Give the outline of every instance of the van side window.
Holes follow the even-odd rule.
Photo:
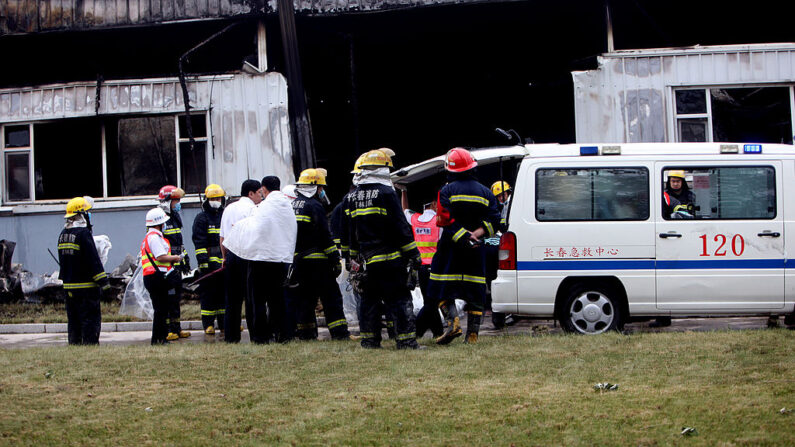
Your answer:
[[[650,214],[649,207],[649,171],[643,167],[629,168],[586,168],[564,169],[539,169],[536,174],[536,220],[541,221],[600,221],[623,220],[647,220]]]
[[[725,167],[701,167],[695,168],[667,167],[663,169],[664,190],[670,198],[670,205],[666,207],[666,197],[663,198],[663,218],[667,220],[679,219],[773,219],[777,216],[776,202],[775,169],[770,166],[755,166]]]

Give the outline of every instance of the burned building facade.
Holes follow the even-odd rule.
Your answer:
[[[54,247],[65,201],[78,194],[96,197],[95,233],[109,235],[113,244],[108,270],[137,249],[145,209],[154,205],[158,187],[171,183],[187,189],[184,221],[192,223],[204,185],[218,182],[233,196],[243,179],[275,174],[288,183],[301,168],[314,164],[328,168],[332,201],[347,191],[350,167],[360,152],[385,145],[397,150],[396,164],[405,165],[437,155],[456,145],[474,147],[505,144],[493,128],[512,128],[535,142],[741,141],[792,142],[795,74],[795,32],[788,22],[795,5],[766,0],[734,9],[712,0],[702,2],[635,0],[573,1],[385,0],[0,0],[0,201],[0,238],[18,241],[15,259],[32,271],[47,272],[57,268],[45,251]]]

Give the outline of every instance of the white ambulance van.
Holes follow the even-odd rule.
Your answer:
[[[497,279],[492,282],[492,310],[538,318],[556,318],[567,331],[594,334],[621,328],[631,318],[664,316],[775,315],[791,313],[795,304],[795,259],[787,256],[795,245],[795,146],[771,144],[680,143],[656,143],[652,144],[590,145],[526,145],[520,162],[508,216],[508,230],[500,241],[500,266]],[[669,175],[678,170],[691,194],[691,211],[672,213],[664,194]]]

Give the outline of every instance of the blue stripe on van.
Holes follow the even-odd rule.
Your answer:
[[[521,261],[517,263],[517,270],[620,270],[685,269],[759,269],[782,268],[795,268],[795,259],[727,259],[725,260],[666,260],[662,261],[648,260],[557,260],[535,261]]]

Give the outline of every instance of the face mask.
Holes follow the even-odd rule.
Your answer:
[[[321,190],[318,194],[318,196],[322,202],[327,203],[325,204],[330,204],[330,201],[327,196],[325,190]]]
[[[173,208],[174,213],[175,212],[177,212],[181,211],[181,203],[177,203]]]
[[[221,202],[219,201],[209,201],[210,208],[217,209],[221,207]]]

